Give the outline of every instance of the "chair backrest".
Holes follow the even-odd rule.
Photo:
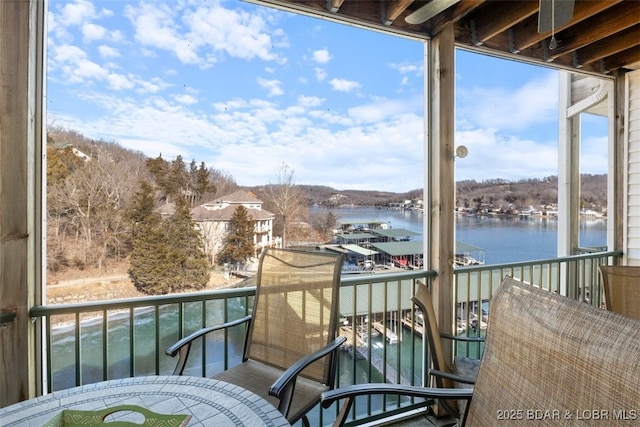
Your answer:
[[[423,337],[426,337],[429,346],[432,364],[434,368],[440,371],[451,373],[452,371],[449,365],[446,361],[443,348],[431,294],[427,286],[419,282],[416,286],[415,295],[411,298],[413,303],[419,307],[423,315]],[[453,388],[455,386],[453,381],[447,378],[435,377],[437,387]]]
[[[606,309],[636,319],[640,319],[640,267],[636,266],[599,266],[603,282],[605,305]]]
[[[536,426],[571,422],[583,425],[609,425],[602,419],[616,420],[616,425],[626,418],[628,425],[637,425],[640,396],[640,321],[626,317],[528,285],[507,277],[493,294],[489,315],[486,343],[467,418],[467,426],[493,425],[501,419],[516,425],[537,421]]]
[[[269,248],[261,255],[257,277],[257,286],[252,315],[244,357],[285,370],[303,356],[318,350],[335,338],[338,319],[338,303],[340,279],[344,256],[336,253]],[[332,384],[332,357],[326,357],[307,368],[301,375],[326,384]]]
[[[449,363],[448,364],[445,356],[433,302],[430,291],[426,285],[420,282],[417,282],[414,296],[411,299],[414,304],[419,307],[422,312],[423,318],[423,338],[426,338],[429,346],[431,363],[434,369],[448,373],[453,373]],[[452,416],[456,416],[459,412],[458,402],[455,400],[440,400],[439,402],[446,413]],[[432,381],[435,381],[436,388],[453,388],[456,386],[453,380],[439,376],[430,376]],[[433,409],[437,412],[440,410],[436,407]]]

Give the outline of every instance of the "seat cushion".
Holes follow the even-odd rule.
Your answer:
[[[281,375],[283,371],[261,363],[249,359],[248,361],[215,375],[212,378],[234,384],[243,388],[249,390],[263,398],[277,408],[279,404],[279,399],[269,395],[269,388]],[[297,381],[291,406],[287,418],[292,425],[297,420],[320,401],[320,394],[328,389],[326,385],[309,380],[299,376]]]

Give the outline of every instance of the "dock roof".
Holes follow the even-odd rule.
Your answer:
[[[346,244],[342,245],[342,247],[350,251],[357,253],[361,255],[368,256],[373,255],[378,253],[379,252],[370,249],[364,248],[358,245],[352,244]]]
[[[407,229],[395,228],[390,229],[378,229],[374,230],[375,234],[385,237],[394,238],[399,237],[422,236],[422,234],[417,232],[412,231]]]

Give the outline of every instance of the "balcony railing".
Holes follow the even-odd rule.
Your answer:
[[[202,327],[238,318],[249,313],[255,291],[252,287],[176,295],[64,305],[37,306],[31,309],[31,317],[43,321],[47,351],[44,366],[43,390],[52,391],[110,379],[144,375],[170,374],[176,361],[165,355],[164,350],[179,338]],[[348,337],[347,344],[339,354],[338,386],[358,383],[383,381],[406,384],[424,384],[426,374],[422,366],[428,366],[425,347],[414,323],[413,308],[410,302],[416,281],[430,283],[435,274],[429,271],[416,270],[393,273],[366,275],[344,275],[341,282],[340,305],[340,333]],[[475,335],[483,333],[491,295],[505,275],[510,275],[536,286],[599,306],[601,290],[597,267],[601,264],[610,264],[621,252],[597,252],[555,259],[497,265],[462,267],[455,270],[455,323],[459,334]],[[244,330],[239,328],[210,337],[194,346],[185,374],[199,376],[212,374],[241,361]],[[423,406],[420,402],[392,399],[379,396],[356,401],[353,417],[373,419]],[[313,425],[323,425],[335,415],[335,407],[321,412],[317,410],[310,417]],[[457,348],[456,352],[480,357],[481,348]]]

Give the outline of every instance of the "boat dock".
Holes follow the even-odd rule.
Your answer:
[[[360,333],[354,333],[353,328],[348,326],[342,326],[340,329],[340,335],[347,337],[347,341],[344,347],[352,356],[359,360],[369,360],[371,365],[378,370],[378,372],[386,374],[386,380],[391,383],[396,383],[398,377],[398,373],[395,367],[389,364],[388,363],[385,369],[383,358],[376,353],[373,349],[369,350],[369,346],[367,344],[367,340],[360,336]],[[400,384],[407,385],[411,385],[411,381],[400,374]]]
[[[399,342],[398,336],[396,333],[387,328],[380,322],[372,322],[372,327],[377,331],[385,336],[387,341],[391,344],[395,344]]]

